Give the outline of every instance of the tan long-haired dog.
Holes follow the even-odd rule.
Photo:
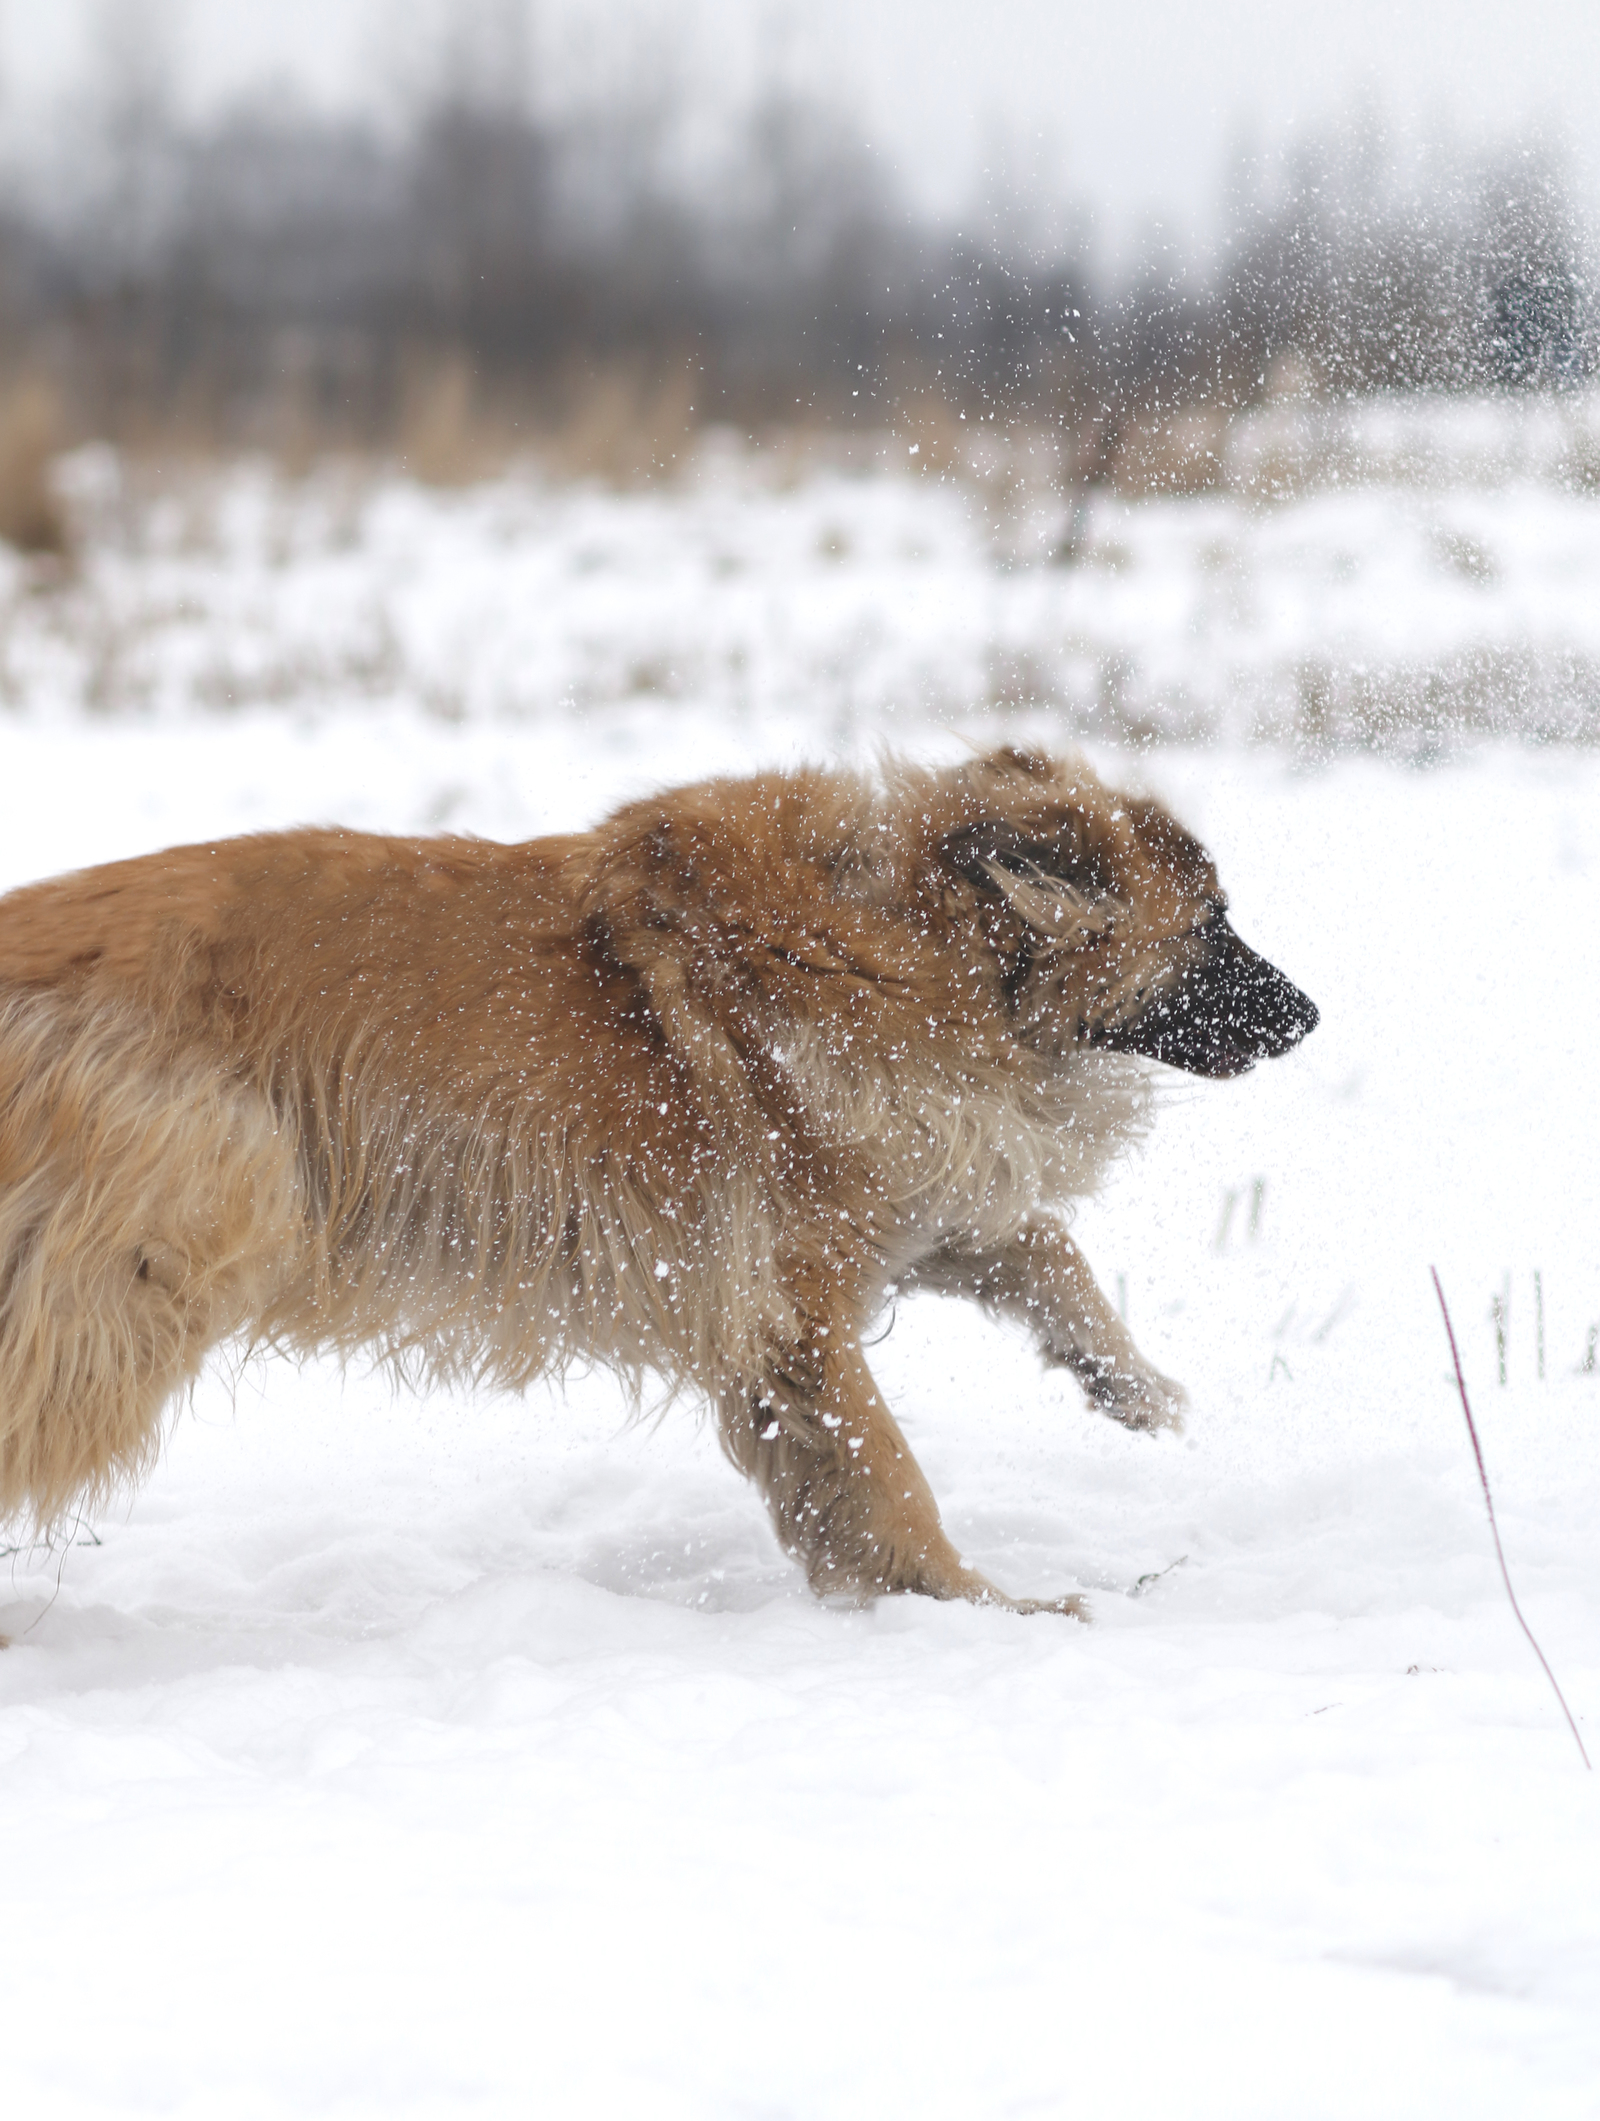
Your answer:
[[[1182,1395],[1141,1358],[1054,1212],[1091,1192],[1146,1115],[1150,1058],[1220,1077],[1292,1047],[1317,1021],[1311,1003],[1234,935],[1210,860],[1156,803],[1111,794],[1083,767],[1005,751],[953,769],[781,774],[705,783],[625,807],[595,832],[516,845],[305,830],[174,850],[34,885],[0,900],[0,1513],[44,1525],[144,1468],[159,1445],[163,1410],[222,1338],[419,1358],[436,1374],[519,1385],[577,1355],[705,1393],[731,1459],[761,1487],[781,1536],[818,1590],[1000,1599],[951,1547],[931,1492],[869,1374],[860,1335],[892,1284],[961,1293],[1022,1322],[1105,1410],[1138,1428],[1176,1421]]]

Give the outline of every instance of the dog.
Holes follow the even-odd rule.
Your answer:
[[[384,1356],[407,1368],[517,1388],[577,1357],[705,1396],[730,1459],[762,1492],[781,1539],[819,1593],[898,1592],[1079,1614],[1079,1599],[1011,1600],[962,1559],[867,1365],[862,1338],[891,1290],[938,1290],[1022,1323],[1095,1405],[1135,1429],[1178,1424],[1184,1395],[1137,1351],[1062,1220],[1148,1122],[1154,1062],[1221,1079],[1295,1046],[1318,1021],[1313,1003],[1234,933],[1211,859],[1158,802],[1110,792],[1084,764],[1007,749],[944,770],[888,761],[867,773],[803,770],[705,782],[621,808],[595,831],[513,845],[306,829],[176,849],[29,886],[0,899],[0,1514],[45,1529],[149,1467],[169,1407],[219,1341]]]

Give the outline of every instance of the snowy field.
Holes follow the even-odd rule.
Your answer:
[[[1600,1036],[1600,751],[1469,732],[1553,723],[1587,735],[1600,695],[1600,498],[1531,471],[1319,489],[1263,509],[1234,496],[1096,507],[1091,552],[1064,565],[989,518],[991,488],[826,472],[787,485],[712,467],[684,489],[621,497],[516,484],[447,498],[326,478],[299,495],[249,473],[151,504],[100,459],[76,465],[93,534],[74,580],[6,583],[0,633],[0,885],[180,840],[311,819],[516,836],[579,824],[660,781],[891,742],[950,757],[971,737],[1084,735],[1103,769],[1166,794],[1216,851],[1240,930],[1311,992],[1324,1020],[1302,1051],[1231,1085],[1168,1076],[1156,1135],[1077,1227],[1149,1355],[1191,1390],[1189,1434],[1151,1440],[1095,1417],[1007,1331],[933,1298],[902,1304],[873,1361],[967,1555],[1013,1591],[1087,1590],[1093,1625],[900,1600],[857,1612],[815,1604],[691,1407],[635,1428],[603,1377],[528,1399],[395,1397],[373,1377],[276,1363],[208,1376],[148,1486],[62,1548],[12,1552],[0,1588],[0,1902],[6,1914],[3,2100],[16,2115],[817,2117],[1117,2115],[1120,2121],[1395,2121],[1600,2115],[1600,1794],[1504,1601],[1427,1270],[1436,1260],[1453,1305],[1515,1582],[1593,1753],[1600,1754],[1600,1154],[1590,1092]],[[1509,1288],[1508,1382],[1499,1384],[1490,1300]],[[1299,671],[1328,673],[1309,721]],[[1477,688],[1514,667],[1516,698]]]
[[[344,466],[292,485],[270,475],[140,474],[87,450],[65,468],[86,548],[76,579],[41,594],[25,570],[0,564],[0,711],[230,716],[262,705],[322,719],[348,708],[371,719],[406,707],[440,721],[549,726],[552,715],[695,709],[769,751],[775,722],[828,749],[988,711],[1048,713],[1055,729],[1104,742],[1266,741],[1313,754],[1353,746],[1424,758],[1469,734],[1600,739],[1600,393],[1554,404],[1262,409],[1217,439],[1228,476],[1198,499],[1062,498],[1042,448],[976,435],[964,478],[884,439],[852,469],[773,449],[751,455],[714,436],[681,484],[626,496],[517,478],[446,497]]]

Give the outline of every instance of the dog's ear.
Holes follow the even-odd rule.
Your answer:
[[[948,835],[942,850],[951,867],[989,897],[1004,900],[1038,934],[1060,940],[1108,932],[1122,906],[1111,894],[1105,871],[1093,854],[1032,838],[1003,820],[987,819]]]
[[[989,896],[1003,896],[1003,888],[993,872],[998,869],[1017,877],[1054,873],[1057,851],[1053,844],[1028,837],[1006,820],[986,819],[948,834],[941,850],[950,867]]]
[[[1085,898],[1092,899],[1112,889],[1112,877],[1093,848],[1084,845],[1076,832],[1047,841],[1023,833],[1004,819],[985,819],[949,834],[943,844],[944,859],[959,873],[988,895],[1006,895],[1011,887],[996,877],[996,869],[1018,879],[1045,880],[1069,886]]]

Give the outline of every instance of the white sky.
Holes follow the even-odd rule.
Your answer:
[[[1229,144],[1279,145],[1296,127],[1333,121],[1367,97],[1403,132],[1446,129],[1494,139],[1536,125],[1569,143],[1580,195],[1593,210],[1600,194],[1600,0],[1340,0],[1340,5],[1267,5],[1264,0],[1095,0],[607,0],[534,0],[536,63],[549,81],[635,72],[678,77],[697,98],[727,106],[775,69],[853,108],[861,132],[919,202],[957,210],[981,194],[985,167],[1030,191],[1092,202],[1105,228],[1120,239],[1152,215],[1191,231],[1211,223]],[[425,73],[434,26],[473,12],[470,0],[0,0],[0,88],[12,140],[43,136],[65,97],[83,93],[98,45],[164,13],[186,100],[201,107],[279,82],[325,104],[382,102]],[[475,0],[479,13],[502,11],[519,0]]]

